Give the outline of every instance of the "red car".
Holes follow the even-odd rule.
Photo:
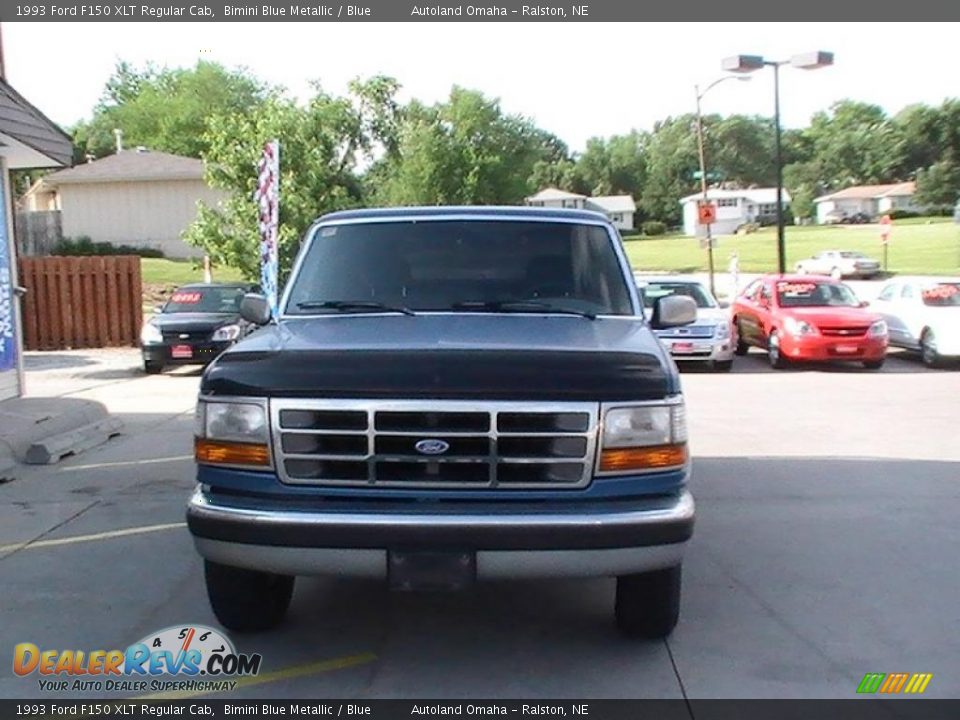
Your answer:
[[[737,355],[745,355],[751,345],[766,349],[772,368],[783,368],[795,361],[861,361],[866,368],[877,369],[883,365],[887,353],[888,333],[886,324],[880,316],[865,309],[866,303],[862,303],[847,285],[826,277],[775,274],[764,276],[749,284],[733,305],[733,316],[738,332]]]

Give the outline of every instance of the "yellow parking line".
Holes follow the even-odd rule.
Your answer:
[[[322,673],[330,672],[366,664],[376,660],[377,656],[372,653],[362,653],[356,655],[294,666],[253,676],[239,678],[236,682],[236,688],[246,687]],[[131,699],[138,701],[145,700],[179,700],[216,694],[227,691],[222,690],[206,691],[171,691],[139,696]]]
[[[136,527],[93,534],[32,542],[18,543],[0,546],[0,553],[19,550],[26,550],[88,542],[173,529],[185,528],[187,523],[179,522],[146,526]]]
[[[67,472],[77,470],[99,469],[106,468],[119,467],[131,465],[140,465],[189,460],[193,460],[194,455],[182,455],[162,458],[158,458],[142,460],[120,461],[61,467],[57,472]]]

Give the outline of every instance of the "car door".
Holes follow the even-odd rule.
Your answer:
[[[769,334],[774,320],[775,307],[772,282],[763,280],[757,292],[756,313],[757,320],[755,329],[756,335],[756,344],[762,347],[767,347]]]
[[[762,285],[762,280],[755,280],[746,287],[736,301],[736,319],[739,336],[743,341],[749,344],[757,344],[758,340],[757,326],[758,322],[758,310],[756,304],[759,290]]]
[[[826,271],[824,269],[826,252],[819,252],[813,256],[807,267],[808,272],[812,274],[822,274]]]
[[[883,287],[871,307],[887,322],[890,343],[902,347],[907,341],[906,327],[901,317],[901,300],[900,295],[902,283],[898,282],[890,282]]]
[[[905,283],[900,293],[898,314],[901,325],[903,341],[906,347],[918,348],[921,334],[926,324],[926,307],[922,301],[920,287],[915,283]]]

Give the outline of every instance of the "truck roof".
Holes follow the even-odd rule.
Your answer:
[[[454,217],[468,215],[477,217],[502,219],[506,218],[531,221],[556,219],[568,221],[574,220],[610,222],[604,214],[588,210],[517,206],[422,206],[416,207],[372,208],[339,211],[327,214],[319,218],[317,222],[391,218],[405,219],[421,217]]]

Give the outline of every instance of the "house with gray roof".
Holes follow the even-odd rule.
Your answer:
[[[208,186],[204,179],[204,168],[201,160],[141,148],[127,150],[48,175],[33,185],[21,201],[21,209],[28,211],[60,210],[63,236],[75,239],[85,236],[96,242],[159,249],[168,257],[183,258],[202,255],[198,249],[184,243],[181,236],[196,217],[199,202],[215,207],[225,199],[226,193]]]
[[[589,196],[565,191],[554,188],[545,188],[536,194],[525,199],[528,206],[543,207],[582,209],[591,210],[605,214],[619,230],[632,230],[634,226],[634,215],[636,211],[636,207],[633,197],[629,195],[599,196]]]

